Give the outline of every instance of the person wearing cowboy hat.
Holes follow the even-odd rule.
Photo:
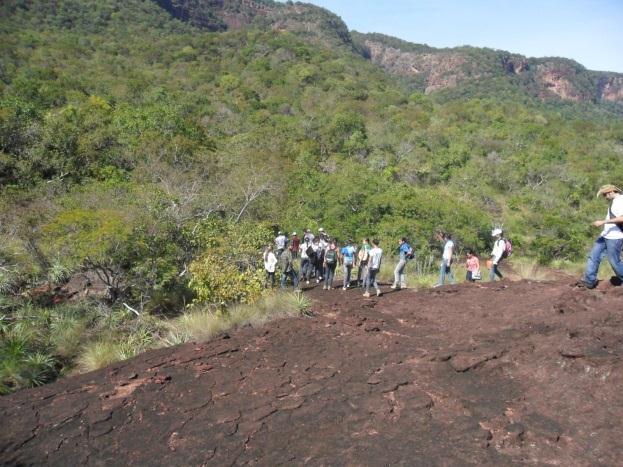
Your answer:
[[[621,190],[614,185],[608,184],[600,188],[597,195],[609,201],[609,207],[605,220],[596,220],[591,225],[595,227],[603,227],[601,234],[595,241],[587,262],[585,273],[580,285],[590,289],[595,288],[598,282],[597,277],[600,264],[604,256],[607,256],[609,262],[612,268],[619,279],[623,279],[623,263],[621,260],[621,252],[623,245],[623,198]]]

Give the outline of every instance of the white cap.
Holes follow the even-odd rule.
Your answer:
[[[498,235],[501,235],[503,231],[499,228],[495,228],[491,233],[492,236],[494,237]]]
[[[293,232],[292,235],[297,235],[297,233],[295,232]]]
[[[282,231],[278,231],[278,235],[282,235]]]
[[[324,232],[324,230],[322,227],[317,230],[320,232]]]

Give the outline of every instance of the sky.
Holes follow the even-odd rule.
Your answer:
[[[439,48],[466,45],[499,49],[531,57],[563,57],[575,60],[591,70],[623,72],[623,0],[389,0],[304,0],[310,3],[326,8],[342,18],[351,31],[383,33],[411,42]]]

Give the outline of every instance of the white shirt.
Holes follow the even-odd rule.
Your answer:
[[[275,268],[277,263],[277,259],[273,252],[268,252],[268,253],[264,255],[264,266],[266,271],[269,272],[275,272]]]
[[[444,246],[444,249],[442,259],[448,261],[452,259],[452,255],[454,247],[454,242],[451,240],[447,240],[447,241]]]
[[[619,227],[620,224],[606,223],[604,226],[601,236],[607,239],[623,239],[623,231]],[[614,198],[606,216],[606,220],[609,220],[611,218],[610,211],[612,211],[613,217],[623,216],[623,195],[619,195]]]
[[[506,243],[504,239],[498,239],[494,244],[494,246],[491,254],[493,257],[493,262],[494,264],[498,264],[504,252],[506,247]]]
[[[309,259],[308,255],[307,254],[307,249],[313,244],[306,242],[305,242],[300,245],[299,249],[301,253],[301,259]]]
[[[284,249],[285,247],[286,239],[285,235],[280,235],[275,238],[275,242],[277,249]]]
[[[380,269],[382,253],[382,249],[378,247],[374,247],[370,250],[369,255],[369,264],[371,269]]]
[[[327,250],[328,246],[328,242],[326,242],[322,237],[319,241],[319,244],[320,250],[325,251]]]

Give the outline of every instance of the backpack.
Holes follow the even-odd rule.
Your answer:
[[[507,239],[503,239],[503,240],[505,243],[505,245],[504,250],[502,254],[502,258],[506,258],[511,256],[512,254],[512,245],[511,241]]]
[[[410,260],[414,259],[415,255],[414,251],[412,247],[411,246],[405,256],[406,258],[406,259]]]
[[[315,260],[316,256],[316,253],[310,244],[306,249],[305,252],[309,259],[311,260]]]
[[[336,250],[332,249],[328,249],[325,254],[325,262],[328,264],[336,264],[337,254]]]

